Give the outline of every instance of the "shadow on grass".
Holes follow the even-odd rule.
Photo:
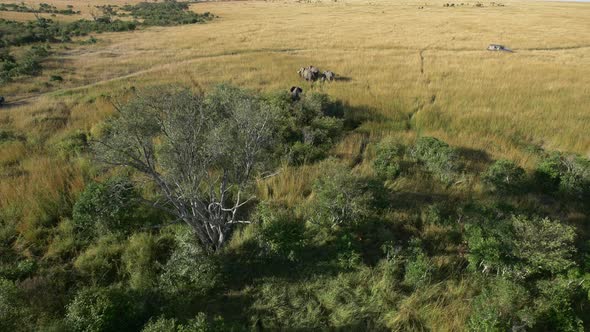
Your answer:
[[[465,171],[474,173],[479,172],[483,172],[488,166],[492,161],[488,153],[482,150],[465,147],[457,147],[456,150],[462,162]]]

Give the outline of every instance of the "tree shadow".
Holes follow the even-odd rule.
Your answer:
[[[354,106],[347,103],[341,103],[344,110],[344,120],[345,130],[351,131],[356,129],[360,127],[363,123],[370,121],[377,122],[383,122],[387,120],[383,115],[378,112],[376,108],[364,105]]]
[[[352,78],[351,77],[343,76],[336,76],[334,80],[338,82],[348,82],[352,81]]]
[[[487,152],[482,150],[465,147],[457,147],[456,150],[458,154],[462,161],[463,167],[465,171],[471,172],[475,173],[484,171],[488,165],[492,162],[492,160]]]
[[[26,100],[17,100],[19,101],[8,102],[6,101],[0,105],[0,111],[4,110],[8,110],[13,108],[23,106],[28,104],[30,103]]]

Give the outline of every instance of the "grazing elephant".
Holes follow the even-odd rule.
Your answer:
[[[300,95],[303,93],[303,89],[299,87],[295,86],[292,86],[289,91],[290,92],[292,101],[296,101],[300,99]]]
[[[316,79],[313,73],[307,68],[305,68],[302,73],[301,76],[307,81],[314,81]]]
[[[320,69],[312,65],[311,64],[308,68],[307,66],[308,71],[311,73],[313,81],[318,79],[320,75]]]
[[[320,72],[318,68],[314,66],[309,66],[307,67],[301,67],[297,72],[299,75],[307,81],[316,81],[319,77],[320,79]]]
[[[334,80],[335,79],[335,75],[334,72],[330,71],[324,71],[322,74],[322,81],[326,80],[326,81],[330,82]]]

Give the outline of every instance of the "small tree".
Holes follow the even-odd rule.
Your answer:
[[[351,174],[351,170],[344,165],[333,159],[325,161],[322,165],[322,176],[315,181],[314,186],[315,197],[310,208],[311,218],[312,223],[329,227],[334,227],[341,224],[349,224],[362,221],[369,215],[373,197],[367,190],[366,185],[357,177]]]
[[[257,234],[257,238],[260,246],[266,254],[293,261],[297,259],[300,252],[304,245],[305,239],[305,224],[295,216],[292,212],[287,209],[266,204],[259,204],[256,215],[260,222]]]
[[[493,188],[493,190],[503,193],[514,193],[521,189],[525,181],[525,173],[524,169],[520,167],[513,162],[508,160],[499,160],[490,166],[484,175],[483,180]]]
[[[548,273],[555,274],[563,272],[576,265],[573,259],[573,255],[576,251],[574,244],[576,233],[574,227],[546,218],[528,218],[521,216],[516,216],[511,219],[515,236],[514,255],[523,262],[521,270],[526,276],[535,273]]]
[[[411,154],[415,159],[424,164],[427,170],[442,181],[446,183],[452,182],[460,168],[458,155],[456,150],[443,141],[433,137],[420,137],[416,142],[415,147],[411,150]]]
[[[473,299],[471,314],[468,321],[469,331],[519,331],[534,324],[534,316],[530,307],[531,303],[530,295],[524,287],[508,279],[497,277],[489,280],[489,284],[483,287],[482,293],[477,296]]]
[[[207,96],[195,94],[185,89],[162,89],[156,93],[140,95],[125,106],[117,108],[119,116],[111,120],[105,135],[94,145],[99,158],[110,165],[129,167],[141,173],[159,189],[161,197],[150,202],[155,206],[166,210],[192,227],[204,249],[209,253],[219,250],[225,243],[234,224],[248,222],[240,218],[239,210],[253,198],[244,197],[259,167],[265,159],[267,148],[272,147],[280,111],[259,98],[239,89],[227,86],[220,86]]]
[[[219,276],[220,269],[214,257],[203,255],[203,250],[193,239],[192,235],[186,227],[180,227],[176,230],[175,239],[175,247],[167,261],[162,267],[162,272],[159,279],[159,287],[165,292],[174,295],[182,294],[201,295],[205,294],[218,285],[220,281]],[[177,297],[182,301],[185,297]]]
[[[395,179],[402,171],[400,163],[405,153],[403,146],[390,139],[384,141],[377,145],[375,158],[373,166],[377,175],[387,179]]]
[[[80,195],[73,208],[73,219],[76,231],[84,237],[89,238],[124,230],[128,229],[132,220],[137,194],[133,187],[133,185],[128,179],[120,177],[114,177],[103,183],[90,183]]]
[[[551,191],[555,191],[559,190],[562,194],[579,199],[586,199],[590,194],[590,160],[577,155],[567,156],[556,152],[545,157],[538,165],[535,173],[537,181],[543,190]]]

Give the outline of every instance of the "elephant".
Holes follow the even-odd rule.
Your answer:
[[[306,68],[311,72],[312,78],[313,80],[317,80],[318,79],[320,75],[320,69],[312,65]]]
[[[289,91],[290,92],[292,101],[296,101],[300,99],[300,95],[303,93],[303,89],[299,87],[295,86],[292,86]]]
[[[307,81],[313,81],[315,80],[315,76],[314,75],[308,68],[304,68],[300,75],[301,75],[302,79],[303,78]]]
[[[334,72],[330,71],[324,71],[322,74],[322,81],[325,81],[323,80],[330,82],[334,80],[335,80],[335,76]]]
[[[305,67],[301,67],[297,72],[299,75],[307,81],[316,81],[320,76],[320,72],[318,68],[310,65],[311,66]]]

